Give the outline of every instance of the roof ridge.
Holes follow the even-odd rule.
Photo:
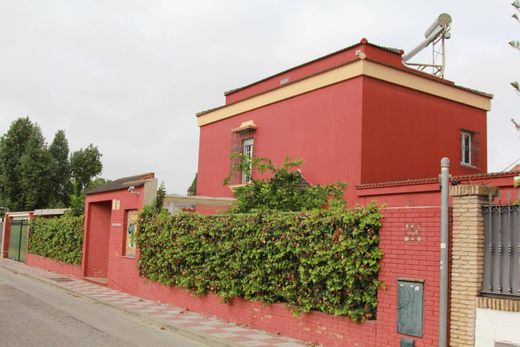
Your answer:
[[[402,55],[403,51],[400,49],[388,47],[380,46],[369,42],[364,37],[359,42],[327,54],[313,59],[284,70],[243,86],[229,90],[224,92],[225,97],[226,96],[247,88],[265,81],[272,78],[307,65],[311,64],[329,57],[346,51],[354,48],[360,45],[368,45],[380,49],[385,50],[394,54]]]

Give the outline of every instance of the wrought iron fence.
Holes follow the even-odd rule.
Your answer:
[[[520,248],[520,206],[511,204],[507,205],[493,205],[483,206],[483,211],[485,227],[484,248],[484,267],[482,293],[485,294],[520,297],[520,258],[519,254]]]

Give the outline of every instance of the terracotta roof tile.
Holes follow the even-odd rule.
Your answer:
[[[355,185],[356,189],[368,189],[379,188],[394,187],[410,185],[415,185],[428,184],[439,183],[439,177],[435,177],[433,178],[428,178],[412,179],[388,182],[370,183]],[[503,177],[514,177],[518,172],[506,171],[508,172],[491,173],[468,175],[454,176],[449,179],[452,180],[456,180],[462,182],[481,180],[491,179]]]

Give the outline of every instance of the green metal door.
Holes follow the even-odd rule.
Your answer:
[[[28,221],[23,220],[25,221],[22,221],[20,241],[20,252],[19,261],[24,262],[25,262],[27,249],[28,235]]]
[[[20,249],[21,237],[22,221],[14,220],[11,221],[9,238],[9,246],[8,255],[9,259],[17,261],[21,260],[20,259]]]
[[[17,261],[25,261],[27,247],[28,225],[28,221],[24,220],[12,220],[10,227],[9,245],[8,254],[8,258]]]

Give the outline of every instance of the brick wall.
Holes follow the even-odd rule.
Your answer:
[[[214,294],[198,297],[183,289],[165,286],[140,278],[137,263],[138,255],[134,258],[123,256],[127,210],[143,208],[143,194],[132,194],[123,190],[87,196],[86,202],[85,241],[83,247],[84,256],[81,269],[61,264],[45,258],[29,255],[27,264],[74,276],[85,274],[89,276],[104,275],[100,269],[105,269],[109,287],[138,296],[176,305],[191,310],[215,316],[219,318],[286,335],[310,342],[317,342],[326,346],[355,346],[360,347],[399,346],[401,338],[413,338],[417,347],[438,345],[440,207],[408,207],[383,209],[383,226],[381,230],[381,247],[384,253],[380,277],[386,287],[379,290],[377,319],[358,324],[345,317],[338,317],[316,312],[295,316],[282,304],[266,306],[261,303],[236,299],[227,304]],[[414,279],[424,282],[424,318],[423,335],[418,338],[397,333],[397,279]],[[137,188],[135,192],[142,192],[142,188]]]
[[[383,260],[379,278],[385,283],[386,289],[380,289],[378,296],[377,329],[377,337],[376,346],[400,346],[400,338],[414,338],[416,347],[427,346],[438,346],[439,298],[439,283],[440,273],[439,269],[440,251],[440,207],[412,207],[410,208],[388,208],[383,210],[383,227],[381,233],[381,247],[385,255]],[[423,336],[419,337],[408,336],[397,333],[397,282],[400,278],[424,281],[424,313]]]
[[[366,347],[371,347],[375,346],[376,321],[370,321],[360,324],[353,323],[349,318],[328,315],[316,312],[294,316],[284,304],[276,304],[268,306],[258,302],[236,299],[228,304],[223,303],[221,298],[211,293],[202,297],[198,297],[187,291],[179,288],[163,286],[157,283],[141,279],[137,291],[133,294],[150,299],[171,304],[194,311],[216,316],[221,319],[235,322],[275,333],[279,333],[310,342],[318,342],[326,346],[339,347],[349,346]]]
[[[138,277],[137,258],[124,257],[123,253],[126,210],[139,209],[143,206],[142,196],[124,191],[119,191],[87,196],[87,215],[91,217],[85,222],[87,240],[96,228],[88,227],[96,215],[108,226],[109,234],[106,256],[108,281],[109,287],[149,299],[157,300],[269,331],[281,333],[310,342],[317,342],[327,346],[399,346],[401,337],[415,339],[415,346],[438,346],[439,307],[440,207],[399,207],[382,209],[383,221],[380,245],[384,253],[380,277],[386,287],[379,290],[377,320],[356,324],[344,317],[336,317],[314,312],[296,317],[282,304],[265,306],[260,303],[236,299],[229,304],[223,303],[220,298],[212,294],[200,297],[178,288],[163,286]],[[495,194],[495,189],[483,186],[451,186],[453,220],[451,241],[452,245],[450,327],[450,346],[474,346],[475,311],[481,283],[483,240],[483,223],[480,208],[490,192]],[[418,280],[424,284],[424,315],[423,334],[418,338],[397,333],[397,279]],[[39,259],[37,267],[50,267],[56,265]],[[95,253],[84,243],[84,254],[94,257]],[[120,202],[119,208],[113,210],[110,204],[114,199]],[[102,213],[96,214],[96,206],[104,206]],[[30,256],[27,263],[34,265],[36,260]],[[83,272],[85,268],[85,256],[83,262]]]
[[[90,217],[85,221],[86,239],[88,240],[103,237],[106,253],[99,254],[94,246],[84,241],[83,251],[87,256],[82,265],[87,274],[90,265],[88,257],[103,257],[106,264],[106,277],[109,279],[107,285],[112,288],[136,295],[139,282],[139,273],[137,267],[137,258],[127,257],[123,255],[124,243],[124,235],[126,231],[126,211],[133,209],[141,209],[144,205],[145,194],[144,187],[137,187],[132,194],[125,189],[123,190],[88,195],[86,199],[86,214]],[[96,211],[98,204],[104,204],[104,218],[109,218],[103,222],[107,232],[101,235],[101,229],[95,227],[95,216],[93,216],[91,210]],[[90,227],[88,223],[94,223]]]
[[[462,185],[450,187],[450,193],[453,197],[452,208],[453,217],[452,232],[452,264],[450,322],[450,346],[475,346],[475,325],[477,298],[479,296],[482,283],[484,248],[484,222],[481,210],[482,205],[487,203],[489,194],[496,195],[497,188],[479,185]]]
[[[121,210],[112,212],[112,224],[109,248],[108,286],[137,296],[172,304],[194,311],[216,316],[222,319],[232,321],[273,332],[276,332],[311,342],[318,342],[326,346],[398,346],[401,337],[414,338],[418,347],[438,345],[439,251],[440,227],[440,209],[436,207],[390,208],[382,210],[384,216],[381,234],[381,246],[385,254],[379,279],[384,281],[386,288],[379,290],[377,320],[357,324],[344,317],[337,317],[315,312],[296,317],[282,304],[266,306],[260,303],[237,299],[228,304],[223,303],[220,298],[212,294],[201,297],[179,288],[168,287],[139,278],[136,259],[122,256],[125,220],[125,210],[136,207],[131,201],[121,200]],[[424,333],[422,337],[414,337],[397,334],[397,282],[399,278],[416,279],[424,281]]]
[[[82,276],[81,267],[78,265],[68,264],[61,262],[48,258],[28,253],[26,257],[26,264],[30,266],[34,266],[42,269],[54,272],[65,275],[68,275],[77,278],[81,278]]]

